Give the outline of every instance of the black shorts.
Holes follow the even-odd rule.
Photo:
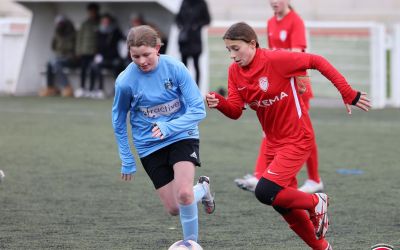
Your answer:
[[[155,189],[159,189],[170,182],[174,179],[174,174],[173,165],[177,163],[177,162],[186,161],[192,162],[195,166],[200,166],[199,143],[199,139],[184,139],[171,144],[154,152],[147,156],[140,159],[143,166],[146,172],[152,181]]]

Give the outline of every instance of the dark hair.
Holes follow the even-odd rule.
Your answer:
[[[151,27],[147,25],[142,25],[135,27],[131,28],[128,34],[127,39],[127,44],[128,50],[132,47],[148,46],[153,48],[157,46],[158,45],[163,45],[160,38],[159,34],[156,30]]]
[[[89,3],[87,6],[87,10],[89,11],[93,11],[98,12],[100,8],[98,4],[96,3]]]
[[[115,20],[113,16],[109,13],[105,13],[101,15],[102,20],[104,18],[108,19],[112,22],[116,21]]]
[[[240,22],[234,24],[230,26],[223,36],[223,40],[227,39],[232,40],[241,40],[247,43],[250,43],[253,39],[256,43],[256,46],[258,49],[259,45],[258,38],[253,28],[246,23],[244,22]]]

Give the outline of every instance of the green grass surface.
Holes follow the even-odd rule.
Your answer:
[[[126,183],[119,181],[119,161],[110,120],[111,100],[100,101],[53,98],[28,98],[0,97],[0,169],[4,170],[6,178],[0,185],[0,249],[164,249],[182,237],[178,218],[166,216],[147,176],[140,165],[134,182]],[[326,191],[331,198],[330,212],[331,224],[327,237],[335,249],[369,249],[372,245],[383,242],[400,248],[400,173],[399,169],[400,127],[400,111],[393,109],[374,111],[368,113],[356,112],[349,119],[343,108],[315,108],[310,112],[316,132],[320,155],[320,173],[326,186]],[[200,242],[204,249],[309,249],[289,229],[273,209],[260,204],[251,193],[240,190],[233,184],[233,179],[251,171],[256,157],[261,134],[254,112],[248,112],[238,121],[228,120],[216,111],[209,111],[206,120],[201,123],[201,156],[203,165],[197,173],[210,175],[213,190],[216,194],[217,209],[214,215],[206,215],[200,206]],[[345,176],[335,173],[338,168],[354,168],[363,170],[365,174]],[[300,183],[305,179],[304,169],[299,176]]]

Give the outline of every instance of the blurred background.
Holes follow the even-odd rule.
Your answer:
[[[400,107],[400,48],[400,2],[395,0],[373,1],[341,0],[336,1],[304,0],[294,0],[290,3],[296,11],[305,21],[307,30],[308,52],[322,55],[335,65],[356,88],[366,91],[371,95],[374,108],[382,108],[388,106]],[[45,66],[52,53],[49,45],[51,40],[53,21],[57,15],[64,15],[71,19],[77,31],[85,17],[85,7],[89,1],[68,1],[48,0],[44,1],[28,0],[13,1],[3,0],[0,5],[0,93],[15,95],[35,95],[45,84]],[[221,37],[229,25],[237,21],[246,21],[256,28],[263,47],[267,47],[266,40],[266,20],[274,14],[267,0],[256,0],[249,2],[238,0],[208,0],[208,4],[212,22],[203,32],[204,50],[200,59],[202,67],[200,86],[202,93],[226,87],[226,69],[230,62],[225,52]],[[168,39],[167,54],[179,57],[177,38],[178,33],[174,19],[182,0],[136,1],[96,1],[100,6],[101,12],[108,12],[114,15],[123,33],[129,29],[131,17],[139,15],[159,29]],[[326,99],[335,99],[336,92],[319,73],[311,72],[317,102],[319,97]],[[113,96],[112,77],[105,86],[105,96]],[[77,79],[73,79],[71,83],[74,89],[78,87]],[[189,62],[188,66],[193,72],[193,67]]]
[[[67,16],[76,30],[80,30],[87,17],[87,5],[92,2],[98,3],[101,13],[111,13],[124,36],[134,22],[140,20],[157,27],[167,41],[166,53],[179,59],[178,29],[174,19],[182,0],[116,0],[79,1],[57,0],[0,0],[0,168],[6,175],[0,186],[0,249],[165,249],[181,236],[178,218],[166,217],[143,168],[139,167],[135,181],[129,184],[120,182],[120,162],[111,123],[111,110],[114,87],[114,75],[104,70],[104,95],[76,95],[75,91],[80,88],[79,72],[73,68],[64,70],[75,93],[68,98],[60,97],[60,92],[51,97],[38,97],[46,86],[46,67],[55,54],[51,46],[56,23]],[[369,92],[374,109],[367,113],[356,110],[349,119],[336,88],[317,72],[310,71],[315,98],[311,100],[311,115],[318,144],[320,168],[327,194],[333,197],[330,209],[333,220],[328,237],[335,249],[369,249],[377,243],[387,243],[400,250],[400,185],[399,178],[400,116],[400,0],[292,0],[291,5],[305,21],[309,52],[320,54],[329,59],[356,89]],[[257,157],[261,131],[255,112],[245,112],[239,121],[226,120],[219,112],[207,110],[207,117],[200,125],[202,137],[202,167],[196,172],[212,176],[218,204],[216,213],[210,217],[200,213],[201,243],[205,249],[287,249],[302,250],[306,248],[273,211],[260,204],[249,192],[240,191],[234,183],[234,179],[250,171]],[[220,90],[227,86],[227,69],[231,61],[221,37],[230,25],[238,21],[246,21],[256,29],[262,47],[266,47],[266,22],[273,14],[268,0],[207,0],[211,21],[202,31],[203,51],[200,58],[201,68],[200,88],[203,94],[210,90]],[[126,58],[127,54],[123,39],[119,45],[119,55]],[[299,174],[299,183],[305,180],[307,174],[304,168]],[[193,63],[189,61],[188,67],[194,74]]]

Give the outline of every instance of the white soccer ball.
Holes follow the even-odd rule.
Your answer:
[[[4,172],[1,170],[0,171],[0,184],[2,182],[5,176]]]
[[[196,242],[192,240],[185,241],[181,240],[179,240],[170,246],[168,250],[203,250],[203,248]]]

